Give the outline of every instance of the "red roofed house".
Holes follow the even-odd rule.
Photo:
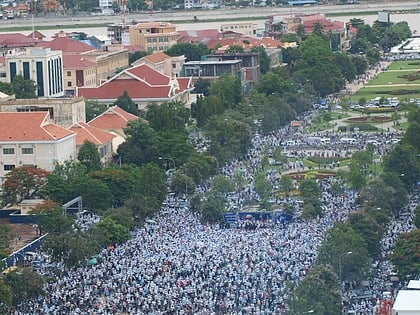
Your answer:
[[[333,21],[325,18],[324,14],[296,14],[294,15],[278,14],[270,17],[268,21],[265,24],[265,31],[266,35],[278,39],[284,34],[296,34],[300,24],[303,25],[305,34],[311,34],[316,23],[321,23],[324,32],[331,35],[331,47],[333,51],[340,52],[348,48],[349,43],[347,29],[345,22]]]
[[[119,73],[96,88],[83,87],[77,88],[77,96],[81,96],[87,99],[95,100],[101,103],[109,105],[115,102],[126,90],[130,97],[137,105],[138,109],[143,109],[149,104],[154,102],[159,104],[172,101],[179,101],[184,103],[188,106],[191,104],[190,93],[193,89],[191,78],[186,77],[182,78],[172,78],[161,73],[153,69],[147,65],[143,64],[138,66],[127,69]]]
[[[80,122],[70,127],[69,129],[76,134],[76,158],[81,147],[84,143],[86,141],[92,142],[97,148],[101,158],[101,163],[105,164],[112,158],[113,150],[112,145],[112,141],[115,136],[110,133],[87,124],[83,122]]]
[[[76,135],[71,131],[58,126],[50,122],[49,112],[0,112],[0,185],[2,185],[6,174],[15,167],[28,165],[29,166],[37,166],[48,171],[53,171],[55,161],[61,163],[75,158],[76,150]]]
[[[129,121],[133,121],[139,119],[139,117],[125,111],[117,106],[113,106],[109,108],[104,112],[88,122],[89,125],[108,132],[115,136],[112,141],[112,147],[115,154],[119,145],[125,141],[126,137],[124,130],[127,126]]]
[[[74,95],[77,87],[85,86],[94,87],[99,85],[101,81],[106,80],[113,75],[120,69],[126,68],[129,64],[128,59],[128,51],[121,46],[120,49],[109,51],[96,49],[85,43],[67,37],[65,32],[57,34],[59,35],[51,41],[42,41],[36,45],[56,50],[61,50],[63,55],[63,62],[64,66],[63,73],[65,92],[66,95]]]
[[[171,57],[166,54],[162,52],[156,52],[149,55],[143,57],[135,61],[131,66],[137,66],[143,64],[145,64],[157,71],[171,77],[177,77],[181,70],[185,60],[185,55]]]

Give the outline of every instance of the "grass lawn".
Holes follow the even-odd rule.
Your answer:
[[[365,86],[380,85],[402,84],[420,84],[420,80],[407,81],[406,79],[401,76],[408,75],[415,75],[416,71],[414,70],[412,71],[402,71],[388,72],[384,72],[380,73],[377,77],[369,81],[369,83]]]
[[[392,62],[388,68],[390,70],[400,70],[400,68],[403,69],[419,69],[420,71],[420,61],[418,60],[412,60],[408,61],[396,61]]]
[[[377,97],[383,97],[387,98],[391,97],[397,97],[400,101],[409,98],[420,98],[420,86],[406,85],[408,86],[398,86],[376,87],[375,86],[369,87],[365,87],[360,89],[354,94],[350,98],[351,101],[358,101],[362,96],[367,100],[373,99]],[[408,94],[399,95],[391,94],[391,92],[397,90],[401,90],[399,89],[408,91]]]

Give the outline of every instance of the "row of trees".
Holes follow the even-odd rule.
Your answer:
[[[331,314],[340,314],[340,293],[341,287],[339,282],[340,274],[342,280],[359,282],[363,280],[370,280],[371,271],[369,262],[378,260],[381,254],[381,240],[391,218],[396,218],[402,215],[408,200],[408,190],[415,194],[417,187],[417,182],[420,177],[420,168],[418,138],[411,136],[413,132],[418,131],[418,116],[420,109],[412,107],[408,116],[410,125],[401,143],[394,147],[384,160],[383,173],[369,181],[367,175],[360,171],[372,158],[372,152],[368,150],[357,152],[352,158],[349,174],[345,178],[351,183],[359,183],[355,189],[361,191],[357,200],[359,210],[350,214],[347,221],[336,223],[328,233],[318,252],[318,256],[315,266],[309,271],[308,275],[295,289],[289,303],[293,311],[297,314],[305,310],[313,309],[314,313]],[[420,244],[420,206],[414,211],[414,222],[417,229],[411,232],[399,236],[390,258],[401,279],[409,279],[420,272],[417,255]],[[406,177],[402,171],[408,171],[410,168],[410,174]],[[356,176],[363,176],[363,180],[354,180]],[[339,261],[343,253],[347,257]],[[337,209],[338,212],[346,209]]]

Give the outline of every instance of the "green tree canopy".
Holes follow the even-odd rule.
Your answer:
[[[180,56],[184,55],[186,59],[186,62],[191,61],[200,61],[202,56],[204,56],[210,53],[209,49],[208,48],[205,44],[201,43],[195,44],[185,43],[182,43],[171,46],[165,53],[170,56]]]
[[[90,141],[86,140],[85,140],[83,144],[80,148],[77,157],[81,164],[86,168],[87,172],[96,171],[101,169],[102,167],[101,158],[98,149],[94,143]]]
[[[331,266],[327,265],[317,265],[309,270],[308,275],[302,280],[294,291],[292,296],[289,300],[288,303],[291,307],[292,314],[303,314],[312,309],[314,314],[334,315],[340,314],[341,310],[339,290],[337,276]]]
[[[12,83],[12,87],[15,94],[15,98],[18,99],[24,99],[37,98],[37,88],[35,82],[31,80],[25,80],[22,75],[16,75],[13,79]]]
[[[420,261],[418,256],[419,252],[418,250],[420,246],[420,229],[416,229],[408,233],[403,234],[398,237],[395,244],[395,247],[391,255],[391,260],[395,267],[399,275],[403,278],[419,274],[420,270]]]
[[[137,116],[139,115],[139,111],[137,105],[138,104],[135,104],[128,94],[129,93],[125,90],[122,95],[118,97],[118,99],[113,103],[114,107],[115,105],[119,107],[127,112]]]
[[[362,280],[366,269],[369,258],[365,239],[358,233],[347,223],[335,223],[333,228],[329,230],[324,241],[319,250],[317,264],[323,264],[332,265],[338,276],[339,273],[339,264],[341,263],[342,280]],[[352,252],[352,254],[346,255],[346,257],[340,260],[341,255],[348,252]]]

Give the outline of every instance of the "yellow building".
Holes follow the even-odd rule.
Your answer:
[[[177,43],[177,35],[176,26],[170,23],[166,22],[146,22],[142,23],[139,23],[134,26],[130,27],[129,31],[130,45],[141,45],[147,51],[165,51]]]

